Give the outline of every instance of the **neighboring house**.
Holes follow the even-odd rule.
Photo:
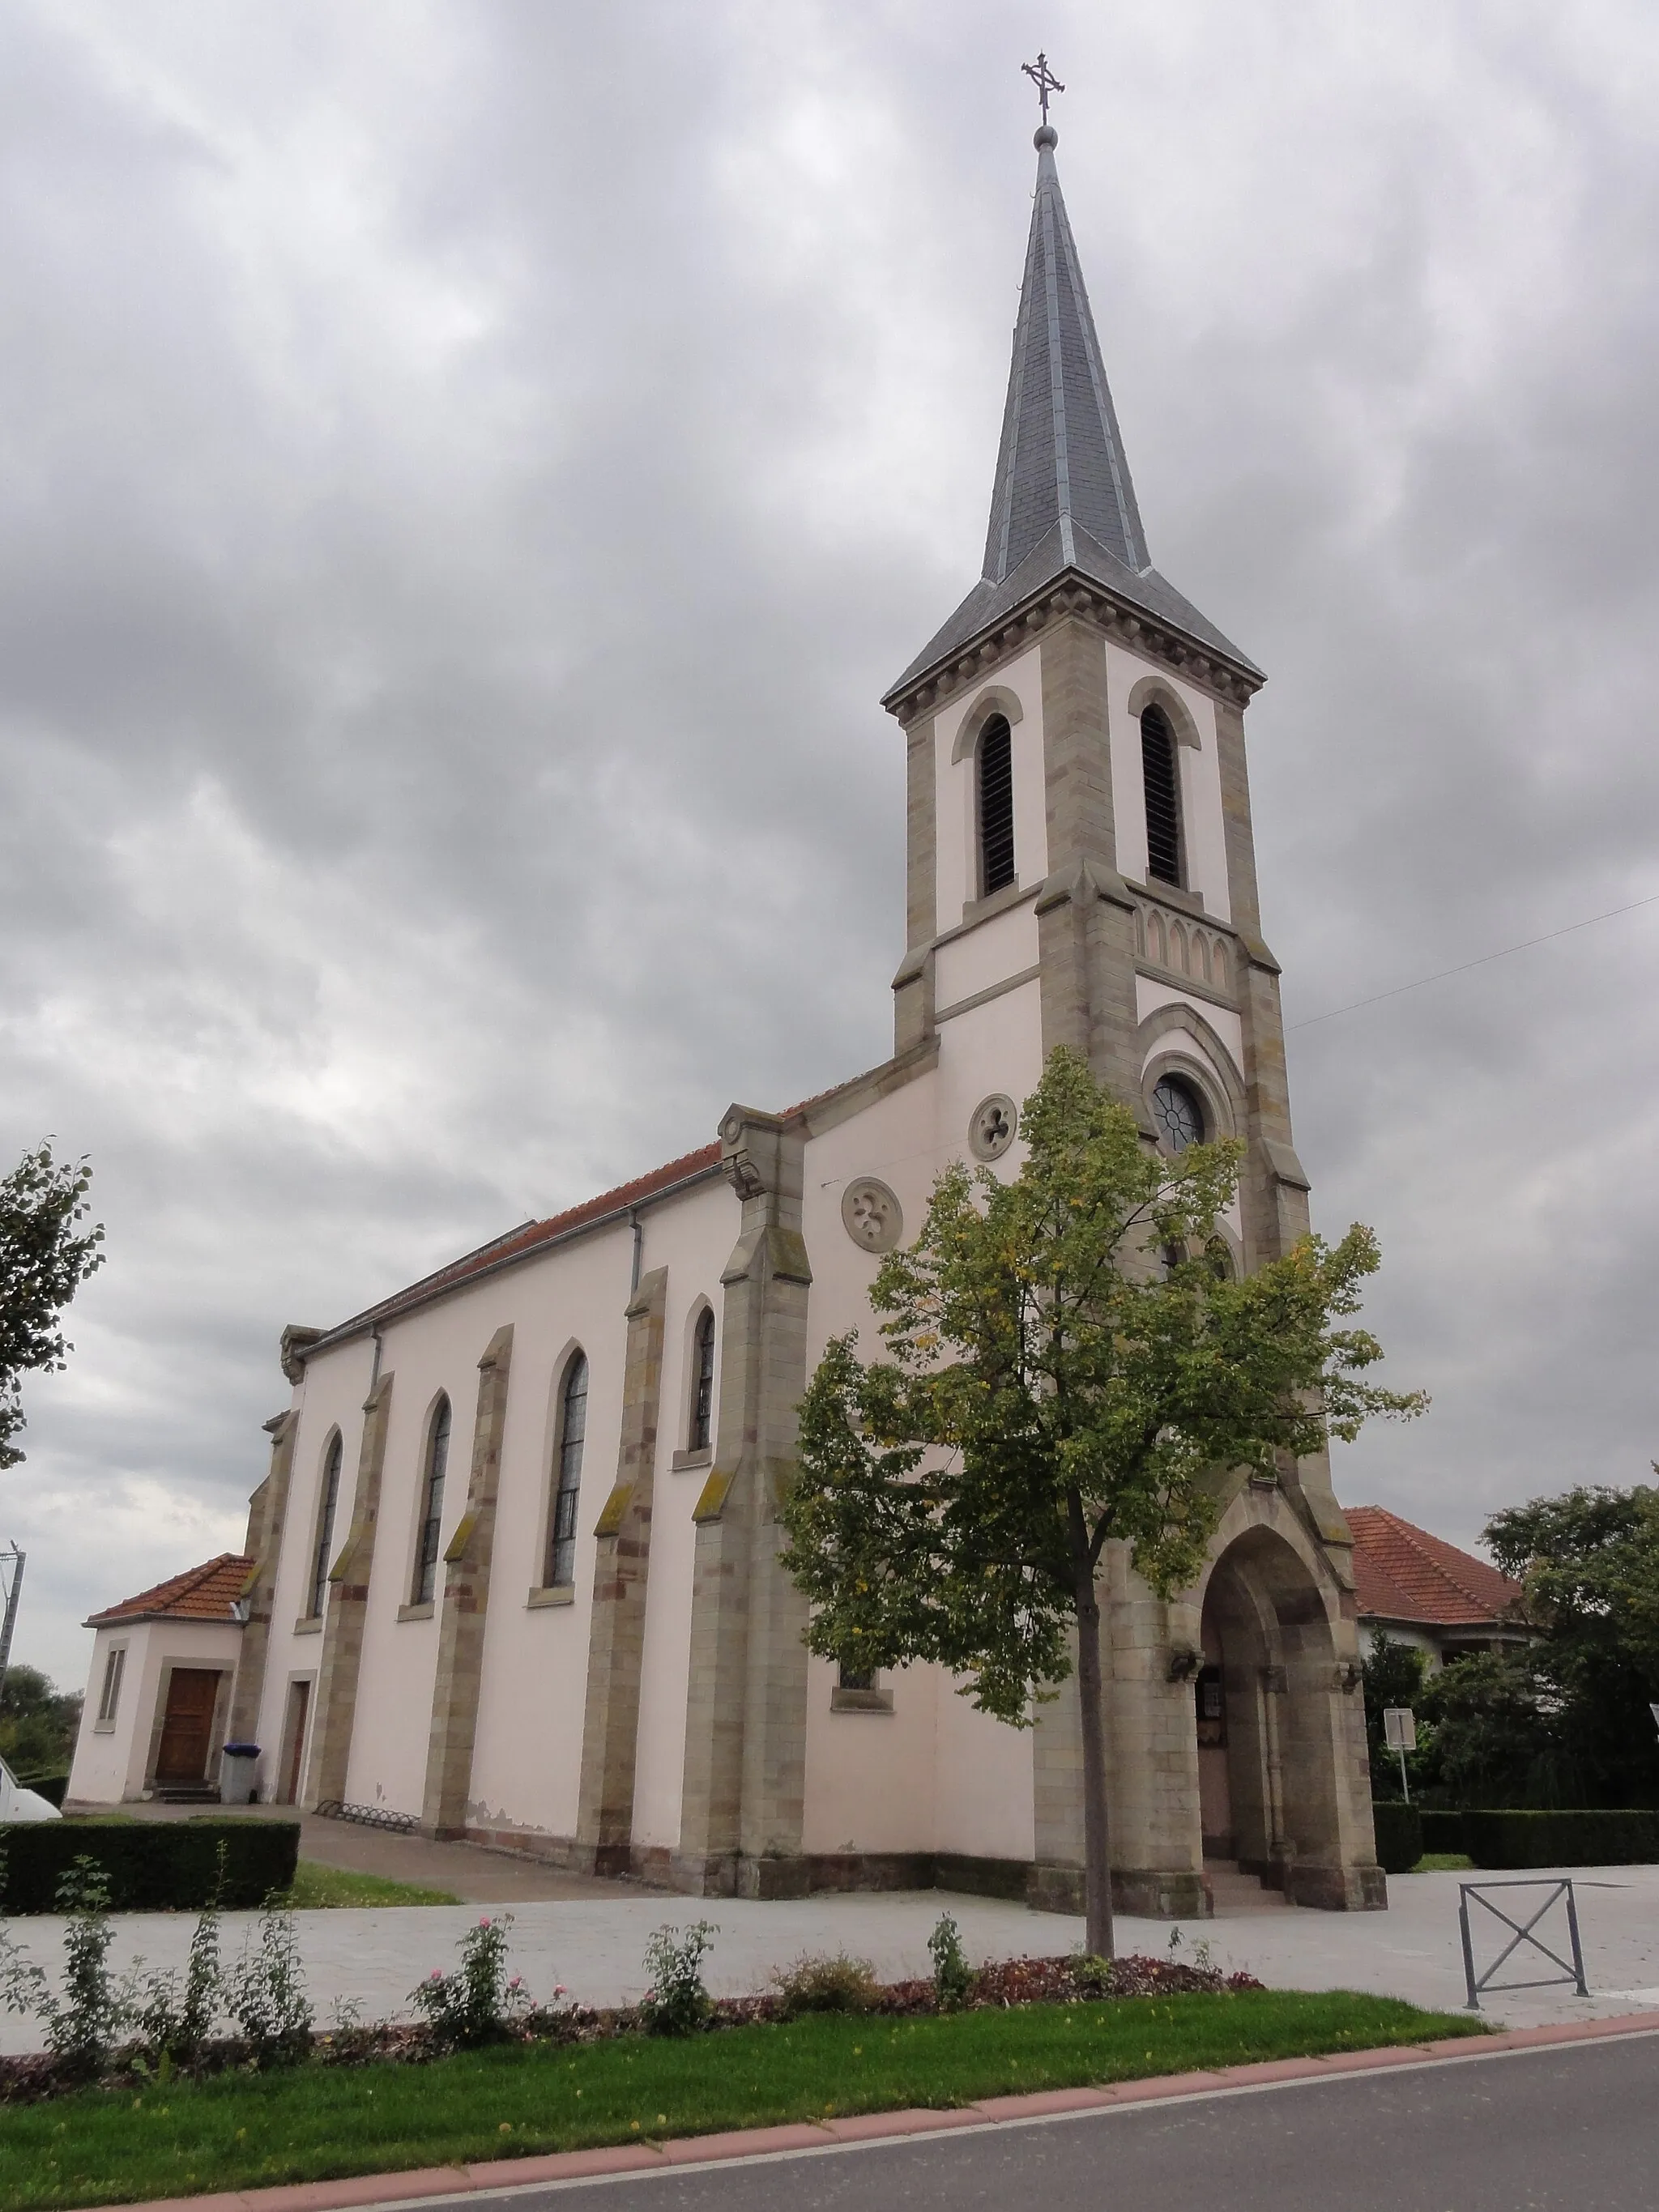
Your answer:
[[[1537,1632],[1518,1617],[1522,1588],[1492,1565],[1379,1507],[1347,1508],[1346,1516],[1353,1538],[1353,1560],[1361,1632],[1370,1644],[1380,1633],[1423,1650],[1436,1667],[1463,1655],[1530,1641]]]
[[[964,1159],[1010,1176],[1023,1159],[1018,1109],[1056,1046],[1078,1049],[1166,1152],[1213,1137],[1241,1139],[1245,1170],[1220,1231],[1229,1265],[1247,1273],[1287,1251],[1309,1226],[1308,1180],[1293,1150],[1276,961],[1261,938],[1243,724],[1262,674],[1152,565],[1045,125],[981,579],[885,696],[906,760],[906,878],[895,885],[894,1054],[878,1067],[783,1113],[733,1103],[709,1145],[579,1207],[528,1224],[347,1320],[283,1333],[289,1401],[270,1422],[270,1472],[252,1500],[246,1584],[226,1561],[213,1656],[173,1660],[170,1620],[155,1623],[122,1755],[76,1765],[77,1793],[117,1797],[155,1783],[162,1657],[201,1672],[243,1649],[226,1735],[259,1743],[262,1796],[382,1816],[605,1873],[635,1871],[696,1893],[765,1896],[941,1881],[1080,1910],[1084,1832],[1075,1684],[1016,1729],[975,1710],[942,1668],[844,1675],[804,1649],[806,1603],[780,1566],[776,1503],[794,1462],[798,1405],[830,1337],[862,1326],[881,1255],[915,1235],[939,1171]],[[1186,1917],[1208,1910],[1206,1844],[1310,1905],[1380,1907],[1346,1529],[1322,1452],[1275,1477],[1232,1480],[1200,1576],[1177,1600],[1160,1601],[1114,1544],[1103,1564],[1115,1890],[1121,1909]],[[82,1747],[100,1745],[96,1679]],[[228,1599],[245,1588],[246,1626],[226,1626]]]
[[[92,1667],[65,1802],[108,1803],[148,1797],[209,1797],[216,1795],[219,1764],[242,1638],[236,1606],[255,1562],[246,1554],[222,1555],[91,1617],[85,1625],[96,1632]]]

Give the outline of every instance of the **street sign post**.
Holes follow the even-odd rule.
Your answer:
[[[1385,1708],[1382,1715],[1385,1740],[1389,1747],[1395,1750],[1399,1757],[1402,1789],[1406,1802],[1409,1803],[1409,1789],[1406,1764],[1406,1753],[1417,1748],[1414,1712],[1412,1708]]]

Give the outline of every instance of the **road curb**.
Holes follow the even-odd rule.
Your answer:
[[[1659,2035],[1659,2011],[1428,2042],[1264,2062],[1110,2085],[997,2096],[961,2107],[900,2110],[515,2159],[143,2202],[126,2212],[350,2212],[351,2207],[415,2205],[428,2197],[507,2193],[541,2185],[633,2172],[665,2172],[690,2166],[765,2159],[974,2128],[1006,2127],[1074,2114],[1465,2060],[1629,2036]]]

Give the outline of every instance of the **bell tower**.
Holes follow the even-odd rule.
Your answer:
[[[1070,1044],[1136,1115],[1150,1142],[1236,1134],[1249,1146],[1240,1203],[1229,1230],[1243,1269],[1277,1255],[1309,1226],[1308,1186],[1292,1146],[1276,961],[1261,939],[1243,720],[1263,672],[1152,565],[1055,161],[1058,135],[1046,119],[1035,136],[1038,169],[981,579],[883,699],[907,735],[907,949],[895,981],[896,1055],[950,1048],[949,1018],[966,1005],[1036,981],[1043,1052]],[[1308,1464],[1297,1484],[1322,1541],[1346,1551],[1349,1540],[1322,1465]]]

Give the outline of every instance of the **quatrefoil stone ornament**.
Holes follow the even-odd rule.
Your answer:
[[[1012,1100],[1005,1094],[993,1094],[980,1103],[969,1121],[969,1146],[977,1158],[990,1162],[1000,1157],[1012,1142],[1018,1128],[1018,1112]]]
[[[873,1177],[860,1177],[848,1183],[842,1200],[842,1217],[849,1237],[865,1250],[882,1254],[896,1247],[902,1237],[902,1216],[898,1200],[889,1186]]]

